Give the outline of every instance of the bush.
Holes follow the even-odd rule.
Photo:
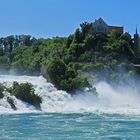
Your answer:
[[[72,81],[72,79],[67,79],[69,80],[61,80],[60,82],[60,86],[61,90],[64,90],[70,93],[72,93],[74,91],[74,87]]]
[[[49,61],[48,60],[47,67],[47,72],[49,76],[51,82],[59,89],[61,89],[60,84],[61,80],[69,79],[68,78],[68,68],[64,62],[62,60],[58,59],[53,59]]]
[[[74,70],[78,71],[76,70],[81,70],[84,64],[85,63],[81,63],[75,62],[77,63],[69,63],[69,67],[70,66],[74,68]]]
[[[86,51],[85,53],[81,54],[78,60],[78,61],[83,62],[91,62],[93,54],[91,53],[93,52]]]
[[[73,79],[72,82],[74,86],[74,88],[79,89],[77,88],[89,87],[90,85],[87,79],[88,78],[77,77]]]
[[[100,63],[95,63],[97,64],[87,64],[82,67],[83,72],[84,71],[88,71],[86,72],[90,71],[94,71],[98,72],[104,70],[104,64]]]
[[[14,82],[11,90],[11,95],[13,95],[17,98],[34,106],[38,109],[40,109],[40,105],[42,102],[42,101],[41,97],[35,94],[34,92],[35,92],[33,88],[33,85],[29,83],[23,83],[19,84],[16,82]]]
[[[74,69],[70,67],[67,66],[62,60],[58,59],[53,59],[51,60],[46,63],[47,67],[46,66],[47,70],[45,71],[47,71],[50,81],[60,90],[64,90],[70,93],[74,92],[77,89],[82,87],[86,87],[88,82],[84,82],[87,81],[83,78],[81,78],[77,77],[77,75]]]

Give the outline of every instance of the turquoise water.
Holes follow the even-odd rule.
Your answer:
[[[87,113],[75,114],[68,114],[50,113],[47,113],[43,114],[23,114],[1,115],[0,118],[0,140],[139,140],[140,138],[140,117],[138,116],[127,115],[107,114],[91,114]]]

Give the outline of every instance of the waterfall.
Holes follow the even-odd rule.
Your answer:
[[[96,83],[95,87],[96,87],[98,94],[98,96],[97,96],[91,92],[87,91],[83,92],[79,91],[76,92],[78,93],[72,96],[64,91],[58,90],[52,84],[48,82],[41,76],[20,76],[4,75],[0,75],[0,83],[4,83],[7,87],[10,87],[14,81],[21,83],[29,82],[29,83],[33,84],[35,90],[35,94],[37,94],[42,97],[41,111],[36,110],[33,106],[21,101],[21,100],[17,99],[16,97],[12,96],[11,97],[14,101],[15,106],[18,107],[16,111],[13,110],[7,102],[6,97],[11,95],[9,95],[6,91],[4,94],[6,96],[2,99],[0,99],[0,114],[9,113],[25,113],[42,112],[73,113],[81,113],[85,112],[94,113],[112,113],[129,114],[133,113],[134,114],[140,114],[140,97],[138,93],[134,88],[130,87],[121,87],[117,89],[113,88],[112,86],[105,82],[102,82]]]

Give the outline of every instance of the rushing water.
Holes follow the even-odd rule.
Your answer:
[[[140,99],[139,92],[133,87],[122,87],[115,89],[105,82],[102,82],[95,84],[98,94],[100,95],[96,96],[92,93],[88,92],[81,93],[80,90],[77,95],[71,96],[63,91],[58,91],[52,84],[47,82],[43,77],[19,76],[0,75],[0,83],[3,83],[8,86],[12,85],[13,81],[16,81],[20,83],[29,82],[33,84],[35,89],[35,93],[41,96],[43,100],[41,107],[41,111],[36,110],[34,107],[17,99],[13,95],[12,97],[17,108],[17,111],[12,110],[6,100],[6,96],[4,99],[0,99],[0,139],[3,140],[11,139],[12,140],[19,140],[17,139],[26,140],[64,140],[68,139],[73,140],[88,140],[93,139],[102,140],[130,140],[135,140],[140,139]],[[8,92],[4,94],[7,96]]]
[[[2,140],[6,140],[10,139],[11,140],[139,140],[140,138],[140,118],[137,116],[130,116],[110,114],[111,115],[105,114],[90,114],[86,113],[76,114],[77,113],[71,114],[49,113],[45,113],[47,114],[31,114],[9,115],[1,115],[0,118],[0,139]]]

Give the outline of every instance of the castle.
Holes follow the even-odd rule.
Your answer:
[[[106,34],[111,31],[114,30],[116,30],[122,33],[124,32],[124,30],[123,26],[113,26],[107,25],[107,23],[101,18],[98,19],[94,21],[96,22],[93,22],[92,25],[91,31],[93,34],[97,33],[101,33]]]
[[[100,19],[96,19],[95,22],[92,23],[91,32],[93,34],[99,33],[104,34],[106,34],[113,30],[119,31],[119,32],[123,34],[124,32],[124,27],[122,26],[111,26],[106,23],[102,18],[98,18]],[[138,48],[138,47],[140,43],[140,39],[139,35],[137,31],[137,27],[136,29],[136,34],[135,32],[133,40],[134,44],[134,47],[137,48]]]

